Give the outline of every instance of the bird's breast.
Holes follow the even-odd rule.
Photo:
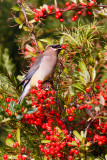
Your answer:
[[[55,56],[44,56],[41,62],[40,66],[36,72],[34,74],[31,79],[30,83],[32,87],[37,86],[38,86],[38,80],[41,80],[43,82],[48,79],[48,78],[52,73],[56,65],[57,61],[57,57]]]

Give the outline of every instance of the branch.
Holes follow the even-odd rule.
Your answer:
[[[60,8],[60,12],[62,12],[62,13],[72,10],[79,10],[77,11],[82,10],[89,7],[90,6],[86,5],[84,6],[77,6],[73,7],[69,10],[67,8],[61,9]],[[45,18],[49,15],[52,15],[57,13],[55,12],[50,12],[52,13],[48,13],[44,14],[44,18]],[[94,6],[105,8],[107,8],[107,5],[96,5]],[[90,7],[90,9],[91,9],[91,8]]]
[[[18,0],[18,3],[20,6],[24,15],[26,23],[26,25],[28,28],[32,28],[31,27],[28,20],[25,10],[22,4],[21,0]],[[31,31],[32,37],[34,40],[37,50],[40,52],[40,50],[38,46],[37,41],[35,37],[35,35],[32,29]]]

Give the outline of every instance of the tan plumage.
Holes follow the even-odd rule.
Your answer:
[[[23,91],[21,96],[19,100],[19,104],[23,99],[29,92],[31,88],[36,86],[37,88],[38,84],[38,80],[41,80],[43,82],[48,79],[51,74],[52,74],[57,63],[58,55],[59,51],[60,53],[61,47],[60,45],[52,45],[48,47],[47,47],[44,53],[38,57],[36,61],[35,61],[30,69],[19,85],[19,86],[23,84]]]

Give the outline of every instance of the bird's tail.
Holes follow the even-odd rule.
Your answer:
[[[19,99],[18,104],[20,104],[23,99],[29,92],[31,88],[30,81],[23,89],[23,91]]]

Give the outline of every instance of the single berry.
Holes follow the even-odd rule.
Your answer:
[[[11,138],[13,136],[10,134],[8,134],[8,138]]]
[[[61,46],[62,49],[66,49],[66,46],[64,45]]]
[[[68,6],[70,5],[69,2],[66,2],[65,5]]]
[[[84,100],[84,96],[80,96],[80,100]]]
[[[91,90],[91,88],[89,86],[87,89],[86,87],[86,92],[90,92]]]

